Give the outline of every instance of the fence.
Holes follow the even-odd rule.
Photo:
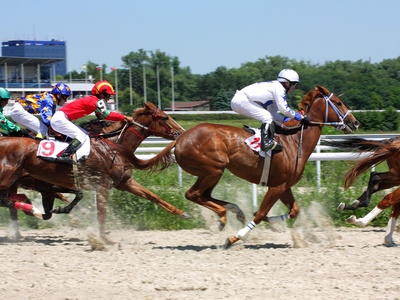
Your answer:
[[[315,153],[312,153],[308,161],[316,161],[317,190],[321,190],[321,161],[329,161],[358,160],[365,157],[370,153],[363,153],[361,154],[353,152],[321,152],[332,150],[331,147],[319,145],[322,140],[344,140],[350,138],[361,138],[369,140],[380,140],[394,138],[398,136],[398,134],[353,134],[349,135],[321,135],[320,139],[315,149]],[[149,159],[161,151],[165,147],[146,146],[149,145],[162,145],[164,146],[171,142],[164,139],[151,137],[145,140],[135,152],[140,159]],[[257,185],[252,183],[252,199],[253,209],[257,210]],[[182,186],[182,170],[179,166],[178,171],[178,175],[179,185]]]

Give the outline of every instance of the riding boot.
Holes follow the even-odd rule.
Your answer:
[[[275,132],[275,128],[274,123],[269,124],[267,123],[263,123],[260,129],[261,129],[261,150],[266,152],[266,151],[270,150],[281,151],[283,147],[276,142],[273,137]]]
[[[81,146],[82,145],[80,141],[77,139],[73,139],[71,142],[64,151],[57,155],[58,156],[56,160],[58,162],[74,164],[75,162],[72,157]]]

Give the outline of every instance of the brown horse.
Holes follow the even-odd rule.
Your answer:
[[[48,162],[36,156],[39,142],[28,138],[5,138],[1,141],[0,156],[1,165],[0,176],[0,190],[7,191],[13,184],[27,173],[34,178],[59,186],[75,190],[85,189],[97,191],[97,212],[99,224],[100,236],[105,242],[112,243],[107,238],[105,224],[109,192],[112,187],[135,194],[155,203],[172,213],[185,218],[190,216],[166,202],[131,178],[133,165],[129,157],[137,148],[145,138],[152,135],[174,140],[185,130],[165,113],[150,103],[145,103],[144,108],[135,110],[132,117],[134,121],[131,125],[124,122],[116,122],[113,127],[122,129],[118,131],[114,131],[109,134],[99,135],[91,138],[91,152],[87,159],[74,166],[68,164]],[[79,202],[74,199],[68,206],[57,209],[56,213],[67,213]]]
[[[218,214],[221,228],[226,224],[226,211],[229,210],[237,214],[238,219],[242,219],[241,212],[235,204],[213,198],[211,194],[226,169],[235,175],[252,183],[260,183],[265,159],[247,146],[244,142],[252,134],[240,128],[225,125],[207,124],[200,124],[183,133],[176,141],[168,146],[158,155],[147,161],[141,161],[141,168],[160,169],[167,167],[171,160],[171,151],[174,146],[175,160],[183,170],[197,177],[197,181],[185,194],[187,199],[212,210]],[[255,216],[254,220],[243,229],[235,236],[228,238],[225,244],[226,249],[242,238],[257,224],[264,220],[268,221],[267,214],[275,203],[279,199],[289,207],[290,211],[283,219],[296,217],[298,210],[291,188],[301,179],[306,162],[317,144],[324,125],[330,125],[349,133],[358,128],[359,124],[340,99],[324,87],[318,86],[315,90],[309,91],[300,103],[300,108],[313,120],[308,125],[289,130],[282,130],[277,128],[276,140],[284,147],[282,152],[273,152],[270,165],[270,172],[267,183],[269,188]]]
[[[371,141],[356,139],[347,140],[341,143],[336,143],[335,146],[343,148],[351,148],[356,149],[361,152],[372,152],[372,154],[357,162],[355,166],[346,174],[344,186],[346,189],[352,185],[357,177],[369,169],[373,166],[386,161],[389,168],[388,172],[371,172],[367,189],[360,197],[349,205],[341,204],[338,209],[355,209],[359,207],[368,207],[372,194],[378,191],[394,187],[400,185],[400,138],[395,139],[379,141]],[[364,227],[368,225],[378,214],[388,207],[392,207],[391,213],[384,239],[384,243],[389,246],[396,245],[393,240],[393,234],[397,220],[400,214],[400,187],[384,197],[372,211],[362,218],[358,218],[352,214],[346,221],[352,224]]]

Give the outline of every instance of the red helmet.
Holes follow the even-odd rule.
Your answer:
[[[101,80],[103,81],[96,82],[92,89],[92,94],[95,95],[104,94],[115,95],[114,89],[110,83],[106,80]]]

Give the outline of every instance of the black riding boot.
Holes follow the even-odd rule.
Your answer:
[[[274,139],[273,137],[275,132],[275,128],[274,123],[269,124],[265,123],[263,123],[260,129],[261,129],[261,150],[264,151],[273,150],[278,151],[282,150],[282,146],[277,143]]]
[[[79,140],[75,139],[74,138],[64,151],[60,154],[59,155],[56,160],[58,162],[74,164],[75,163],[72,157],[81,146],[81,142]]]

